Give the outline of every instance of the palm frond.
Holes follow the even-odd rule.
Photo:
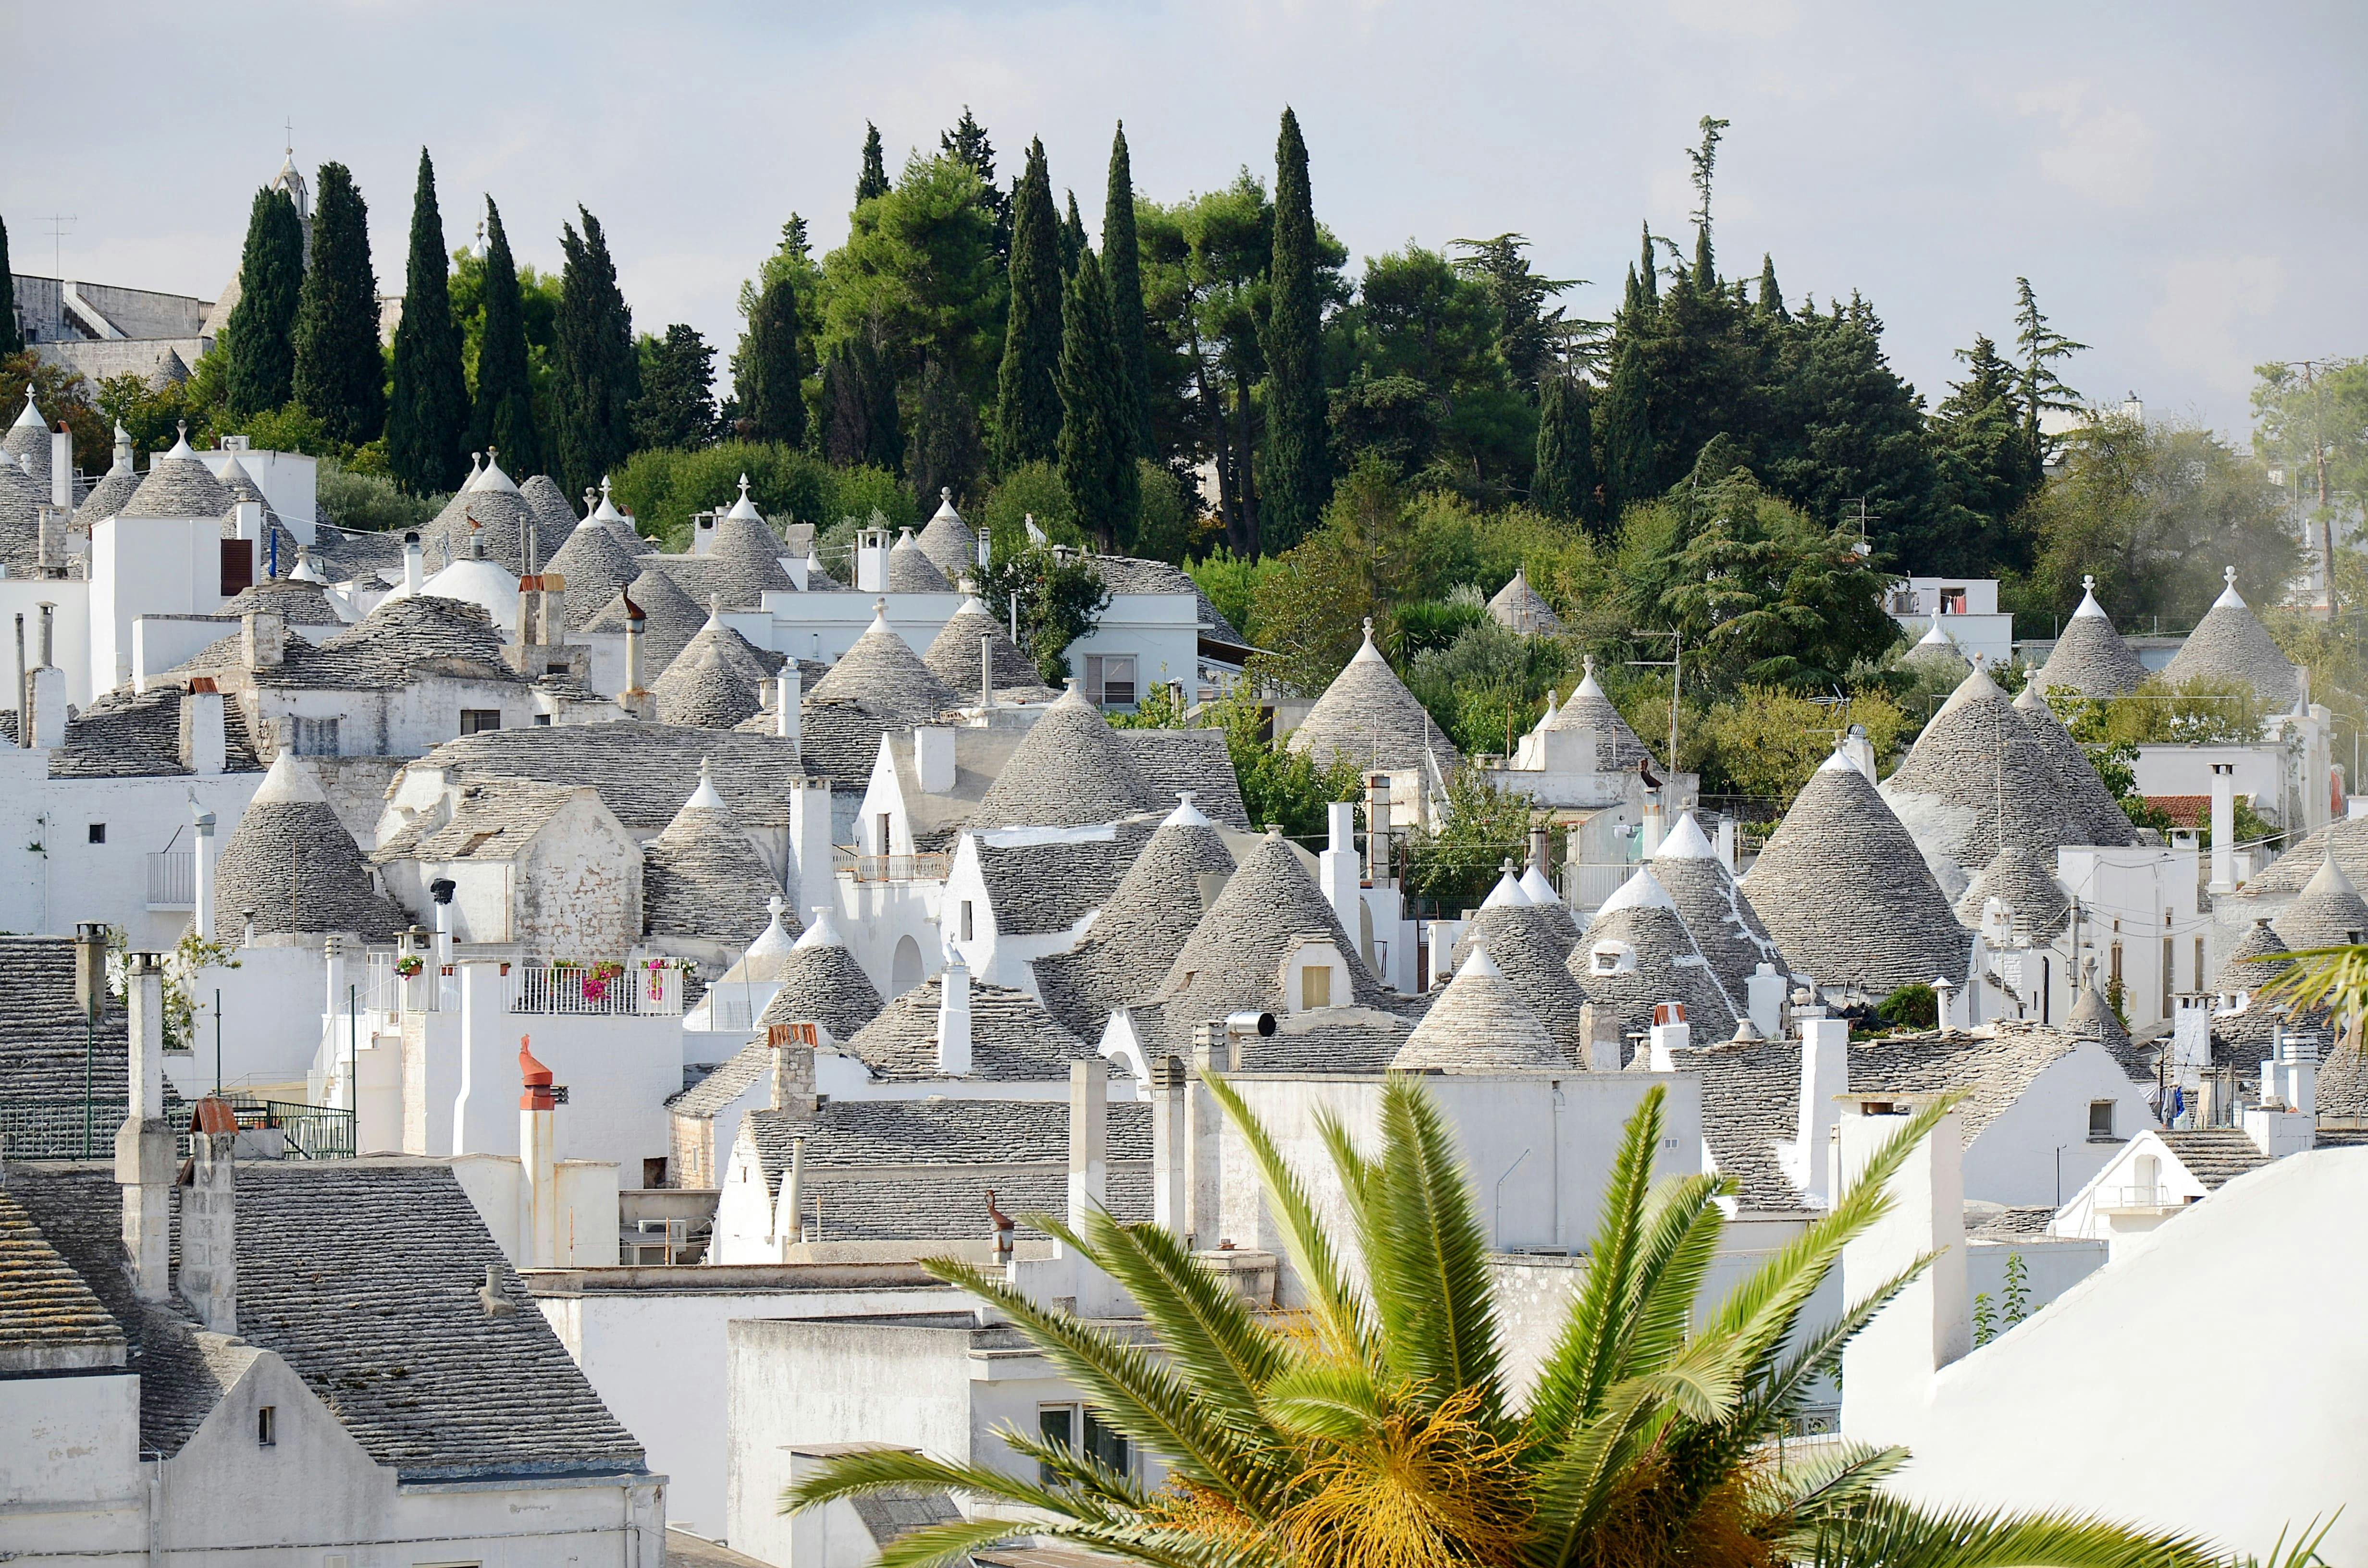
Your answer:
[[[1825,1568],[2205,1568],[2221,1561],[2205,1541],[2190,1534],[2137,1530],[2085,1515],[1963,1510],[1931,1514],[1887,1494],[1862,1497],[1855,1507],[1810,1529],[1800,1530],[1782,1543],[1794,1561]]]
[[[973,1551],[1011,1544],[1038,1533],[1037,1527],[1025,1521],[984,1517],[922,1526],[905,1532],[881,1548],[878,1568],[970,1568]]]
[[[1697,1174],[1656,1186],[1649,1203],[1623,1315],[1627,1321],[1616,1359],[1614,1376],[1634,1376],[1665,1363],[1684,1344],[1702,1286],[1723,1234],[1725,1217],[1714,1202],[1725,1186],[1720,1178]]]
[[[2258,991],[2261,1000],[2286,1004],[2299,1013],[2325,1009],[2348,1021],[2368,1013],[2368,945],[2314,948],[2293,952],[2275,975]]]
[[[1554,1566],[1571,1562],[1589,1532],[1598,1526],[1622,1474],[1651,1447],[1673,1417],[1683,1416],[1702,1424],[1716,1420],[1732,1406],[1736,1394],[1736,1346],[1732,1341],[1698,1337],[1661,1369],[1613,1383],[1589,1417],[1550,1448],[1533,1472],[1532,1487],[1543,1561]]]
[[[1434,1404],[1469,1390],[1477,1394],[1479,1419],[1492,1422],[1501,1407],[1500,1358],[1486,1236],[1474,1207],[1469,1179],[1436,1102],[1406,1079],[1394,1079],[1383,1087],[1381,1108],[1383,1156],[1355,1210],[1379,1326],[1382,1358],[1418,1403]]]
[[[953,1490],[1016,1506],[1065,1513],[1067,1500],[1036,1482],[987,1466],[942,1460],[913,1450],[884,1449],[840,1455],[828,1460],[815,1474],[781,1491],[780,1511],[795,1512],[839,1499],[901,1490]]]
[[[1370,1437],[1388,1416],[1392,1404],[1387,1393],[1362,1364],[1333,1358],[1310,1358],[1294,1363],[1273,1380],[1267,1389],[1267,1415],[1278,1427],[1294,1437],[1335,1443],[1354,1443]]]
[[[1861,1443],[1846,1443],[1838,1448],[1821,1448],[1804,1459],[1788,1460],[1779,1467],[1778,1479],[1788,1494],[1786,1507],[1794,1529],[1814,1528],[1873,1497],[1879,1485],[1900,1469],[1909,1456],[1905,1447],[1876,1448]]]
[[[1368,1348],[1369,1328],[1360,1302],[1347,1284],[1333,1243],[1322,1226],[1304,1184],[1281,1155],[1270,1135],[1221,1075],[1204,1072],[1203,1081],[1247,1146],[1258,1167],[1268,1208],[1281,1232],[1285,1253],[1310,1297],[1315,1314],[1339,1350],[1362,1354]]]

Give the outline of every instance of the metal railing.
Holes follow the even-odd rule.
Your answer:
[[[117,1131],[123,1124],[129,1107],[120,1099],[85,1101],[77,1096],[13,1096],[0,1100],[0,1136],[7,1158],[26,1160],[107,1159],[112,1156]],[[352,1111],[342,1108],[267,1099],[251,1099],[235,1094],[226,1096],[240,1131],[277,1130],[283,1134],[287,1157],[319,1160],[352,1157],[356,1151]],[[191,1153],[193,1135],[187,1130],[191,1109],[187,1102],[168,1096],[164,1108],[165,1119],[175,1131],[176,1155]]]
[[[684,1009],[685,976],[676,960],[638,954],[620,960],[577,960],[526,956],[498,962],[502,1011],[540,1016],[679,1016]],[[455,1010],[461,1006],[461,987],[458,964],[444,965],[439,972],[430,957],[379,948],[365,953],[357,1001],[361,1008],[390,1015]],[[416,974],[403,975],[395,967],[405,955],[420,960],[421,967]]]
[[[195,903],[195,852],[171,850],[147,853],[147,909],[161,911],[194,909]]]
[[[942,881],[949,872],[951,856],[942,853],[876,856],[849,855],[842,851],[835,857],[835,869],[850,872],[858,882],[905,882],[919,881]]]

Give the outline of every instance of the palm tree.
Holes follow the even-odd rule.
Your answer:
[[[1042,1480],[898,1451],[845,1456],[782,1496],[785,1510],[860,1494],[911,1487],[957,1490],[1025,1517],[965,1520],[913,1530],[882,1551],[882,1568],[938,1568],[999,1541],[1041,1535],[1158,1568],[1417,1568],[1436,1563],[1600,1568],[1817,1564],[2183,1568],[2214,1561],[2199,1542],[2063,1515],[1928,1514],[1880,1490],[1906,1452],[1843,1444],[1787,1462],[1774,1442],[1847,1341],[1923,1267],[1900,1275],[1826,1327],[1800,1330],[1802,1312],[1849,1242],[1886,1211],[1885,1182],[1948,1108],[1938,1104],[1907,1120],[1843,1197],[1696,1325],[1694,1307],[1720,1244],[1724,1177],[1650,1177],[1663,1124],[1662,1090],[1653,1088],[1625,1127],[1580,1292],[1524,1402],[1508,1390],[1487,1271],[1486,1237],[1446,1123],[1429,1096],[1404,1078],[1383,1088],[1378,1153],[1361,1153],[1337,1120],[1320,1124],[1350,1219],[1346,1238],[1327,1233],[1304,1183],[1225,1082],[1208,1085],[1247,1144],[1308,1305],[1290,1313],[1254,1312],[1167,1232],[1089,1211],[1077,1233],[1050,1219],[1032,1219],[1126,1288],[1158,1343],[1156,1354],[1015,1291],[996,1274],[948,1259],[928,1265],[937,1277],[992,1302],[1073,1381],[1102,1421],[1168,1461],[1169,1484],[1154,1492],[1073,1448],[1016,1431],[1002,1436]],[[1349,1242],[1362,1259],[1362,1280],[1351,1282]]]

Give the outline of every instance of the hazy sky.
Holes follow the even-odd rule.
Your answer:
[[[1716,243],[1728,269],[1754,271],[1770,251],[1790,300],[1860,289],[1886,319],[1893,361],[1933,401],[1975,331],[2009,337],[2014,277],[2029,275],[2056,327],[2094,347],[2066,372],[2091,398],[2139,393],[2152,413],[2242,431],[2255,361],[2368,352],[2368,179],[2362,171],[2368,11],[2355,5],[2070,5],[1951,7],[1690,0],[1614,6],[1316,4],[622,6],[587,0],[562,8],[420,3],[7,7],[0,36],[11,66],[0,203],[18,270],[51,270],[50,213],[73,212],[63,267],[80,278],[211,295],[235,268],[250,196],[279,163],[283,118],[293,118],[299,163],[347,162],[369,199],[381,287],[399,288],[417,149],[434,152],[450,244],[460,244],[490,190],[522,260],[556,267],[558,224],[584,202],[607,226],[639,328],[687,320],[726,346],[738,331],[734,297],[793,209],[808,216],[819,249],[843,238],[865,119],[879,123],[894,165],[972,106],[1009,172],[1034,134],[1096,228],[1112,121],[1126,120],[1139,189],[1161,200],[1221,185],[1245,164],[1270,178],[1277,113],[1295,105],[1309,142],[1317,214],[1359,255],[1515,229],[1531,236],[1543,272],[1598,280],[1567,297],[1577,314],[1608,314],[1643,220],[1682,238],[1692,202],[1685,151],[1703,113],[1731,119],[1716,184]]]

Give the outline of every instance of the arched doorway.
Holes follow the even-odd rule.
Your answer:
[[[912,936],[906,935],[900,939],[894,951],[892,962],[891,987],[892,994],[899,994],[920,984],[925,977],[924,963],[918,944]]]

